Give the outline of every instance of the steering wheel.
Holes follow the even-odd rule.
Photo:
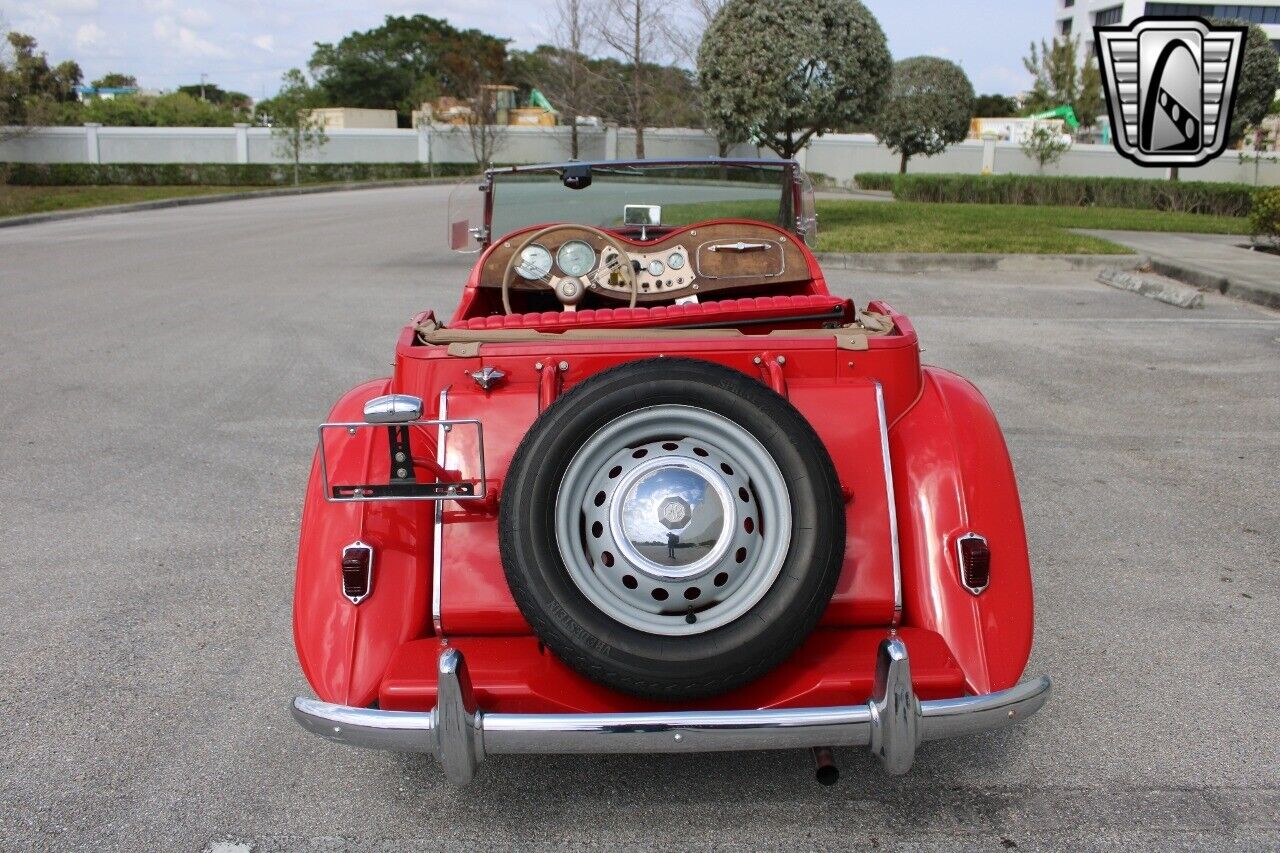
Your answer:
[[[606,242],[616,253],[616,262],[608,266],[607,272],[610,276],[616,272],[629,286],[630,292],[629,307],[635,308],[638,295],[638,283],[636,274],[625,246],[614,236],[600,229],[589,226],[565,223],[553,225],[536,232],[522,242],[511,255],[502,276],[502,304],[507,315],[513,314],[509,299],[509,288],[517,267],[521,262],[522,254],[528,247],[549,234],[562,230],[584,231]],[[541,283],[553,291],[566,311],[573,311],[585,296],[587,288],[586,277],[555,276],[550,271],[536,279],[524,279]],[[598,268],[592,271],[598,273],[606,268],[601,252]]]

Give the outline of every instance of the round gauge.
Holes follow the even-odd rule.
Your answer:
[[[673,270],[678,270],[684,267],[685,263],[685,259],[684,255],[678,252],[674,252],[667,258],[667,266]]]
[[[577,277],[583,276],[590,272],[596,263],[596,252],[588,243],[578,240],[573,240],[565,243],[557,250],[556,261],[561,270],[567,275]]]
[[[656,277],[662,275],[665,271],[665,266],[661,260],[652,260],[648,266],[648,270],[649,274]]]
[[[549,275],[553,265],[551,253],[541,245],[534,244],[524,249],[521,254],[519,263],[516,267],[516,272],[522,277],[530,281],[542,279]]]

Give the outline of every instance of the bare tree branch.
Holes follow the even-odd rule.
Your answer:
[[[578,117],[594,114],[598,106],[602,78],[591,70],[589,59],[600,47],[599,9],[588,0],[555,0],[552,24],[554,54],[549,57],[535,84],[544,91],[570,128],[570,158],[577,159],[580,155]]]
[[[646,108],[652,92],[644,65],[654,63],[669,45],[668,22],[670,18],[671,0],[601,0],[601,31],[603,39],[629,67],[629,78],[622,92],[636,137],[636,158],[644,158],[644,125],[647,117]]]

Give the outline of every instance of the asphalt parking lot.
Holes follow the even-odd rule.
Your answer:
[[[914,317],[930,362],[964,372],[986,392],[1005,426],[1022,489],[1037,584],[1037,637],[1029,671],[1053,674],[1056,694],[1040,715],[1015,730],[922,747],[913,774],[892,780],[862,751],[838,751],[844,775],[834,789],[814,784],[808,754],[794,752],[678,757],[498,757],[469,789],[449,789],[431,759],[349,750],[305,734],[287,715],[289,698],[307,690],[292,651],[290,606],[300,500],[317,424],[346,387],[388,371],[395,334],[413,310],[452,311],[470,260],[443,251],[445,189],[432,187],[275,198],[0,229],[0,508],[5,538],[0,568],[6,599],[0,634],[0,846],[7,849],[190,850],[240,843],[257,850],[430,850],[514,846],[988,849],[1277,849],[1280,836],[1280,314],[1213,296],[1192,313],[1104,287],[1080,271],[889,275],[832,273],[832,286],[859,299],[885,298]]]

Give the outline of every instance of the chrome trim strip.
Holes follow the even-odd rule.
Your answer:
[[[437,501],[434,507],[433,530],[432,579],[432,623],[435,634],[443,643],[441,593],[444,501]],[[445,469],[447,455],[446,448],[447,436],[451,426],[447,421],[448,393],[451,386],[447,386],[441,390],[438,400],[437,455],[437,464],[441,469]],[[483,447],[481,443],[481,457],[483,466]],[[483,489],[480,496],[484,496]]]
[[[292,715],[303,728],[337,743],[376,749],[435,754],[449,780],[461,784],[472,778],[479,763],[489,754],[530,754],[675,753],[869,745],[891,774],[905,773],[912,765],[918,743],[1002,728],[1033,714],[1049,699],[1052,683],[1046,675],[991,694],[919,702],[913,691],[905,643],[897,635],[883,639],[878,652],[875,688],[868,703],[822,708],[598,714],[491,714],[478,710],[462,654],[454,648],[443,649],[439,661],[439,705],[429,713],[353,708],[300,697],[293,700]]]
[[[903,590],[898,525],[891,456],[890,457],[887,419],[882,384],[876,381],[875,385],[882,455],[887,494],[894,580],[894,614],[893,625],[900,625],[903,611]]]

